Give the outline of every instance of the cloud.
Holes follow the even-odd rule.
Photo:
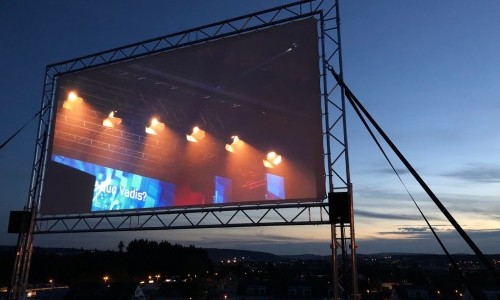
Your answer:
[[[391,189],[375,188],[362,188],[355,190],[355,200],[354,204],[356,214],[363,217],[382,219],[397,219],[420,220],[421,216],[413,203],[407,194],[398,192]],[[498,220],[500,207],[500,197],[470,193],[452,193],[441,192],[436,194],[438,198],[451,214],[455,216],[455,214],[461,215],[466,214],[470,216],[476,215],[479,219]],[[435,220],[447,220],[439,209],[429,197],[423,192],[411,193],[428,219]],[[396,216],[392,216],[387,212],[392,212],[396,208],[405,213],[392,213]],[[374,207],[375,213],[370,209]]]
[[[467,181],[483,183],[496,183],[500,182],[500,166],[496,165],[484,164],[469,164],[464,167],[456,171],[442,174],[444,176],[461,179]]]
[[[413,238],[417,238],[421,236],[424,237],[428,235],[427,232],[431,232],[430,231],[428,227],[418,226],[417,227],[413,226],[407,226],[405,227],[400,227],[395,231],[383,231],[378,233],[381,235],[402,235]]]
[[[419,215],[415,214],[397,214],[381,213],[369,211],[359,210],[360,209],[356,210],[355,211],[356,216],[358,216],[377,219],[381,219],[388,220],[386,219],[395,220],[419,220],[423,219]]]
[[[488,219],[499,219],[498,211],[500,210],[499,197],[497,196],[487,196],[476,194],[466,195],[468,194],[455,194],[449,193],[447,194],[443,194],[439,197],[445,206],[452,214],[457,213],[463,213],[472,214]]]
[[[424,233],[426,234],[431,232],[428,226],[411,226],[403,225],[402,227],[398,227],[396,231],[391,231],[379,232],[379,234],[384,235],[394,234],[403,235],[418,235]],[[440,231],[441,232],[447,232],[451,227],[451,225],[433,225],[431,224],[433,228],[436,232]],[[441,227],[442,229],[438,228]]]
[[[388,174],[395,175],[393,169],[389,167],[385,168],[376,170],[377,173]],[[395,168],[398,174],[401,175],[410,173],[408,169],[404,168]]]
[[[215,246],[220,245],[222,239],[224,244],[230,244],[234,245],[243,244],[260,245],[265,244],[288,244],[301,243],[305,240],[302,238],[288,236],[269,234],[262,232],[254,235],[230,235],[222,233],[218,239],[219,241],[214,241],[214,236],[206,237],[201,237],[199,241],[207,245],[209,244]]]
[[[427,227],[401,227],[397,229],[401,231],[401,232],[408,233],[420,233],[428,231],[430,229]]]
[[[359,198],[364,199],[384,199],[384,201],[400,201],[404,199],[408,199],[408,194],[404,192],[404,188],[399,189],[387,188],[361,187],[354,190],[355,195]]]
[[[467,232],[471,237],[471,238],[479,240],[488,239],[486,240],[492,239],[497,242],[498,242],[498,237],[500,237],[500,230],[496,229],[488,229],[486,230],[467,230]]]

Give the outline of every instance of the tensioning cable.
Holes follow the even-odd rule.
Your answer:
[[[455,229],[474,252],[480,261],[492,275],[495,280],[500,283],[500,277],[495,268],[485,256],[482,252],[458,223],[441,202],[404,156],[386,134],[383,130],[355,96],[346,85],[344,82],[335,71],[332,66],[327,65],[328,70],[332,73],[338,83],[344,90],[345,94],[353,107],[358,107],[363,113],[391,149],[410,172],[416,180],[445,216]]]
[[[396,175],[419,212],[422,217],[443,251],[454,269],[473,296],[474,299],[479,300],[486,300],[483,294],[477,291],[470,283],[463,273],[451,254],[449,252],[444,244],[437,234],[418,204],[402,179],[399,173],[396,169],[383,148],[375,135],[366,121],[363,115],[360,111],[358,107],[349,100],[358,116],[381,152],[393,171]],[[350,95],[346,95],[349,99]]]
[[[45,106],[39,111],[23,125],[0,145],[0,150],[3,148],[16,136],[32,121],[44,111],[47,107],[48,106]]]

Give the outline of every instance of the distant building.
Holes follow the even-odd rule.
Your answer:
[[[500,288],[492,288],[488,289],[486,288],[480,290],[487,300],[496,300],[500,299]],[[474,300],[474,299],[468,289],[466,289],[463,293],[463,295],[462,300]]]
[[[59,287],[61,288],[55,287],[57,288],[43,289],[36,291],[36,295],[33,299],[40,300],[64,300],[67,293],[69,289],[68,287]]]
[[[111,283],[107,288],[104,294],[104,299],[109,300],[123,300],[127,299],[134,300],[145,300],[144,294],[139,284],[135,283]]]
[[[402,285],[397,285],[392,288],[391,300],[424,300],[431,299],[431,294],[429,288],[424,286]]]
[[[200,299],[205,298],[206,294],[206,290],[201,282],[162,282],[156,294],[152,299],[159,300],[170,300],[193,299]]]
[[[306,299],[311,298],[312,294],[312,289],[310,285],[302,284],[298,285],[289,285],[287,288],[287,294],[288,298],[301,299]]]
[[[237,299],[254,300],[264,300],[275,299],[271,296],[272,292],[268,282],[260,281],[253,281],[251,282],[247,282],[241,283],[238,289],[239,290]]]
[[[392,288],[398,284],[395,282],[382,282],[380,286],[383,289],[390,290],[394,289]]]
[[[110,284],[98,283],[84,283],[71,286],[68,292],[64,298],[66,300],[86,300],[90,299],[99,300],[145,300],[144,294],[139,284],[135,283],[125,283],[115,282]]]

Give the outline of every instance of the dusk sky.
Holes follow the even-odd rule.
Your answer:
[[[500,137],[500,17],[500,2],[495,0],[475,1],[458,0],[434,1],[411,1],[391,0],[377,1],[345,0],[340,2],[344,74],[345,81],[456,219],[485,253],[498,253],[500,248]],[[253,12],[287,3],[275,0],[163,1],[4,1],[0,3],[0,144],[4,141],[39,110],[46,65]],[[356,235],[359,253],[398,252],[441,253],[440,249],[405,190],[349,106],[348,113],[348,137],[354,197]],[[35,246],[115,249],[119,242],[140,238],[163,240],[201,247],[228,248],[265,251],[277,254],[329,254],[330,226],[309,226],[268,227],[83,234],[35,236]],[[38,121],[34,121],[0,152],[0,245],[15,245],[16,236],[7,232],[9,210],[22,210],[27,200]],[[406,172],[402,171],[404,181],[452,253],[467,253],[471,252],[438,209]],[[398,170],[403,170],[402,164],[397,163]]]

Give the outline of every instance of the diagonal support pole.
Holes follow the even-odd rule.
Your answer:
[[[500,284],[500,276],[493,265],[488,260],[479,248],[468,235],[450,213],[433,192],[408,161],[386,134],[383,130],[359,101],[332,67],[328,65],[327,67],[337,81],[344,89],[346,96],[353,107],[358,107],[368,119],[389,146],[421,186],[450,222],[476,255],[481,262]]]

